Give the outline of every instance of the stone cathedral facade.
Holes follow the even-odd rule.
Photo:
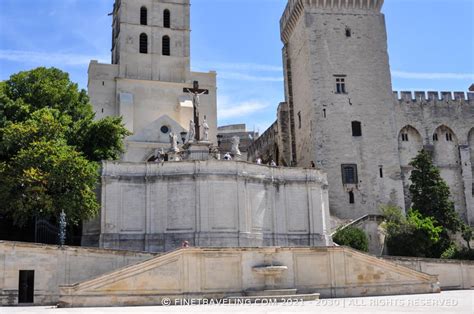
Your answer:
[[[280,165],[304,167],[310,167],[311,163],[328,173],[329,191],[329,202],[332,215],[346,219],[355,219],[367,214],[378,214],[380,204],[392,203],[407,209],[410,205],[408,190],[411,168],[408,164],[422,148],[431,152],[435,163],[450,186],[456,209],[467,222],[474,226],[473,170],[474,162],[474,93],[454,92],[393,92],[387,45],[387,37],[384,16],[381,12],[384,0],[290,0],[281,19],[281,38],[284,44],[283,57],[285,84],[285,101],[278,106],[277,120],[249,149],[249,160],[261,157],[265,160],[276,159]]]
[[[183,88],[192,87],[194,81],[198,81],[201,87],[209,90],[209,95],[201,95],[201,119],[206,118],[209,128],[209,140],[217,144],[216,72],[200,73],[190,71],[190,0],[163,1],[159,0],[116,0],[113,7],[112,58],[112,64],[102,64],[92,60],[89,67],[88,92],[98,119],[108,116],[123,116],[126,127],[134,134],[126,139],[126,151],[123,161],[138,162],[147,161],[159,148],[167,149],[169,145],[169,133],[178,134],[178,141],[182,143],[188,131],[190,122],[193,116],[193,108],[190,96],[183,92]]]

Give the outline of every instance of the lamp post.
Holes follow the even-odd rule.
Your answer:
[[[66,237],[66,228],[67,224],[66,219],[66,215],[63,209],[61,213],[60,212],[59,227],[59,241],[60,247],[63,247],[65,243]]]

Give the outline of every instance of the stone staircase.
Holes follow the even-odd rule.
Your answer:
[[[252,291],[250,295],[240,296],[231,297],[227,298],[229,304],[237,304],[260,303],[264,304],[279,303],[293,304],[295,303],[311,301],[319,300],[320,296],[320,293],[304,294],[298,294],[296,289],[281,289],[279,290],[264,290],[256,292],[254,296]]]
[[[430,275],[356,251],[346,247],[306,247],[296,248],[263,247],[259,248],[188,248],[170,252],[80,283],[60,287],[60,307],[133,306],[183,304],[207,304],[211,301],[229,304],[250,303],[298,302],[316,300],[321,296],[327,298],[435,293],[440,291],[437,276]]]

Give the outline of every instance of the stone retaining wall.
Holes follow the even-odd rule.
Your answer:
[[[474,289],[474,261],[449,260],[441,259],[416,258],[408,257],[391,257],[385,256],[384,259],[415,270],[429,274],[438,276],[441,288],[445,290],[470,289]]]
[[[0,241],[0,305],[18,305],[19,275],[19,270],[34,270],[34,305],[47,305],[56,304],[59,299],[59,285],[77,283],[117,269],[124,266],[136,263],[155,256],[155,254],[111,250],[76,247],[65,247],[61,249],[56,246],[50,245]]]

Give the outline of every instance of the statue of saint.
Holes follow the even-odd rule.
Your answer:
[[[234,156],[241,156],[241,153],[239,147],[240,142],[240,138],[238,136],[234,136],[232,139],[232,147],[231,151]]]
[[[171,152],[175,152],[175,153],[179,152],[179,150],[177,142],[177,135],[171,132],[169,135],[170,139],[170,146],[171,144],[170,150]]]
[[[209,130],[210,128],[206,120],[206,117],[204,117],[203,124],[202,123],[203,131],[203,141],[208,142],[209,140]]]
[[[186,143],[193,143],[195,139],[195,124],[192,119],[191,121],[190,119],[189,129],[186,140]]]

